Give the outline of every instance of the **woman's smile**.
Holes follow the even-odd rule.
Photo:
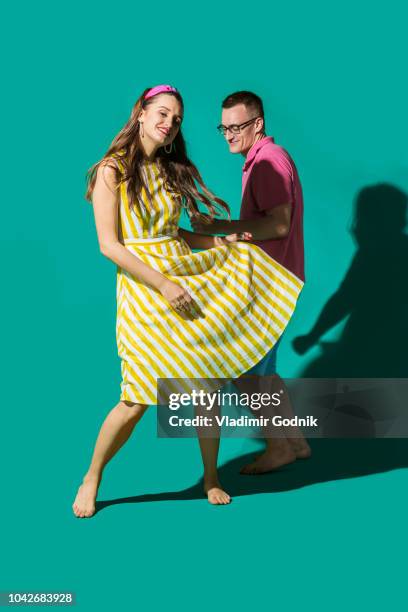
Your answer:
[[[162,127],[158,127],[157,129],[161,134],[162,136],[167,137],[169,135],[170,131],[170,129]]]

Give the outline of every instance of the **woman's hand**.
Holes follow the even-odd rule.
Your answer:
[[[238,233],[235,233],[224,236],[223,240],[227,243],[231,243],[239,241],[247,241],[251,240],[252,236],[253,235],[249,232],[242,232]]]
[[[188,310],[189,306],[192,301],[192,298],[188,291],[176,283],[168,279],[166,279],[158,288],[163,297],[168,300],[168,301],[173,308],[178,311]]]

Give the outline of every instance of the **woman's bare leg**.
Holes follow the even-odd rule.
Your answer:
[[[224,491],[219,481],[217,467],[217,463],[220,440],[219,438],[207,438],[199,436],[199,442],[204,470],[204,491],[208,498],[209,503],[216,505],[221,504],[228,504],[231,500],[230,496]]]
[[[220,441],[220,428],[213,424],[211,429],[212,437],[206,437],[209,433],[208,429],[196,427],[204,470],[204,491],[207,496],[209,503],[216,505],[225,504],[229,504],[231,500],[230,496],[224,491],[219,481],[217,468],[217,464]],[[211,412],[211,416],[214,420],[215,415],[220,415],[219,407],[215,404]],[[196,416],[201,414],[204,415],[206,414],[205,408],[200,407],[196,407]]]
[[[78,517],[91,517],[95,512],[95,502],[104,467],[128,439],[137,423],[142,417],[148,406],[131,402],[121,401],[111,410],[105,419],[99,431],[90,465],[83,479],[72,507],[75,515]]]

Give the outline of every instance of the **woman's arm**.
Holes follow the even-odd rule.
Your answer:
[[[118,239],[118,219],[119,193],[116,189],[116,177],[114,168],[107,164],[101,164],[98,169],[97,176],[92,198],[97,233],[101,253],[109,259],[135,277],[161,292],[164,284],[170,280],[158,271],[146,264],[122,245]]]

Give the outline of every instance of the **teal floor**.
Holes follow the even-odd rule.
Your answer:
[[[90,451],[90,443],[97,431],[89,416],[83,418],[83,431],[73,431],[79,424],[57,418],[63,435],[58,442],[43,447],[41,435],[35,444],[26,428],[27,462],[14,463],[3,505],[3,561],[2,590],[66,590],[76,592],[77,610],[157,610],[226,609],[245,610],[251,607],[292,610],[305,606],[318,610],[379,610],[405,598],[406,503],[408,444],[406,440],[312,440],[313,458],[297,462],[275,473],[259,477],[238,476],[238,468],[260,446],[256,440],[222,440],[221,479],[234,498],[230,506],[213,507],[201,496],[200,463],[196,440],[158,439],[155,434],[155,413],[148,412],[128,443],[108,466],[100,489],[98,513],[91,519],[76,519],[70,508]]]

